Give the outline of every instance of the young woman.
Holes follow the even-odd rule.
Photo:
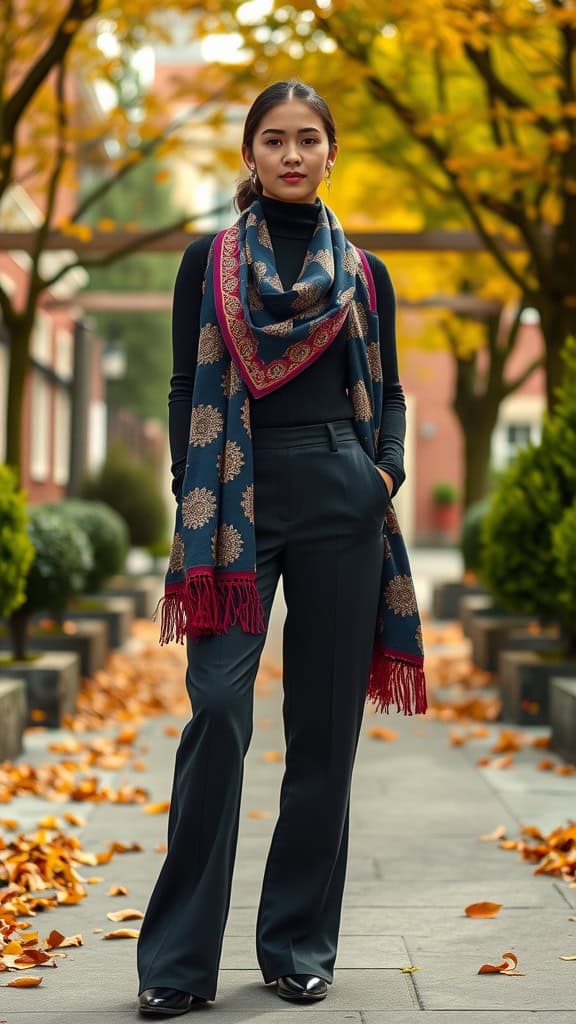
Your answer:
[[[193,710],[177,751],[169,820],[167,855],[147,908],[138,943],[139,1007],[144,1014],[175,1015],[214,998],[236,849],[244,758],[252,732],[253,687],[275,590],[281,575],[288,612],[284,629],[283,672],[286,757],[279,816],[267,861],[257,919],[257,956],[265,983],[276,982],[277,995],[297,1002],[323,999],[333,978],[347,858],[349,796],[352,771],[366,696],[386,711],[392,703],[407,714],[426,711],[421,632],[407,557],[390,500],[404,479],[405,402],[397,371],[394,292],[384,263],[350,244],[334,214],[316,195],[323,178],[329,178],[338,153],[334,123],[325,101],[303,83],[291,81],[273,84],[258,97],[247,115],[242,154],[251,176],[237,190],[240,219],[223,233],[193,242],[185,252],[176,282],[173,312],[174,369],[169,400],[176,524],[163,604],[161,641],[187,639],[188,665],[186,683]]]

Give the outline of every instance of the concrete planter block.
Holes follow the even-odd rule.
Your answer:
[[[162,595],[163,583],[156,575],[131,576],[127,575],[118,575],[110,579],[101,593],[108,595],[130,597],[134,598],[134,613],[137,617],[151,619],[159,599]]]
[[[89,677],[104,666],[107,650],[108,631],[106,623],[97,619],[86,619],[75,622],[76,630],[75,634],[59,633],[46,631],[38,632],[33,621],[28,637],[27,646],[30,652],[42,650],[47,651],[72,651],[78,654],[80,661],[80,674],[84,677]],[[0,650],[9,650],[9,639],[5,630],[0,635]]]
[[[95,594],[93,595],[84,595],[72,604],[66,612],[66,618],[73,620],[92,619],[97,619],[105,622],[108,630],[107,645],[109,649],[115,649],[123,646],[129,639],[131,626],[134,618],[134,603],[133,598]]]
[[[524,616],[500,615],[491,613],[484,615],[480,613],[471,616],[469,636],[471,641],[472,651],[472,660],[475,666],[484,670],[492,672],[496,671],[498,666],[498,657],[500,650],[509,649],[508,640],[513,630],[528,626],[534,621],[532,617]]]
[[[551,678],[550,699],[551,748],[569,763],[576,764],[576,671],[572,678],[559,678],[555,677]]]
[[[457,619],[459,614],[459,602],[462,597],[486,595],[486,591],[479,585],[468,585],[460,581],[451,581],[444,583],[438,584],[433,588],[432,605],[432,611],[434,619]]]
[[[550,720],[550,701],[551,679],[555,677],[572,677],[576,675],[576,660],[550,660],[544,660],[537,651],[502,651],[499,656],[497,681],[502,702],[501,717],[503,721],[523,725],[548,725]]]
[[[58,651],[39,654],[33,661],[14,661],[6,665],[0,664],[0,679],[17,678],[25,682],[28,712],[38,710],[45,712],[41,722],[28,718],[28,724],[41,724],[51,727],[60,727],[63,722],[63,717],[74,713],[80,684],[79,657],[76,653]]]
[[[23,751],[23,733],[27,723],[28,713],[25,683],[20,679],[5,677],[0,680],[0,761],[16,759]]]
[[[487,614],[494,610],[495,607],[493,598],[488,594],[480,594],[476,595],[465,595],[460,598],[458,604],[458,616],[461,622],[465,637],[470,635],[470,624],[472,616],[478,614]]]

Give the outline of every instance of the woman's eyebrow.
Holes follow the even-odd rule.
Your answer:
[[[271,134],[286,134],[285,130],[281,129],[270,128],[264,129],[261,133],[262,135]],[[315,127],[307,127],[303,128],[299,128],[297,133],[306,133],[315,132],[320,134],[320,130]]]

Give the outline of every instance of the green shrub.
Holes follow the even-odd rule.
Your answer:
[[[0,616],[8,616],[24,603],[26,578],[34,555],[34,550],[27,531],[26,501],[25,495],[17,486],[16,476],[8,466],[0,465]]]
[[[98,475],[86,481],[82,489],[84,498],[100,500],[108,504],[120,514],[127,524],[131,545],[139,547],[145,547],[164,537],[167,522],[166,509],[155,474],[149,467],[134,461],[124,449],[117,446],[110,449],[107,460]]]
[[[453,483],[446,481],[439,481],[432,487],[432,498],[435,503],[441,506],[452,506],[458,499],[458,491]]]
[[[541,444],[521,449],[514,461],[502,475],[482,527],[482,575],[498,602],[512,611],[538,615],[544,619],[555,619],[561,623],[568,648],[576,649],[576,590],[569,574],[575,570],[565,565],[566,552],[573,550],[573,508],[576,498],[576,339],[568,339],[564,351],[565,371],[555,411],[544,418]]]
[[[129,546],[129,535],[125,520],[111,507],[103,502],[73,499],[58,503],[57,510],[78,525],[88,536],[93,551],[93,567],[86,577],[84,589],[88,591],[99,590],[107,579],[123,570]]]
[[[87,575],[92,571],[94,562],[89,538],[82,529],[54,508],[39,505],[29,508],[29,533],[36,552],[27,581],[25,609],[29,614],[45,610],[60,616],[71,596],[84,590]]]
[[[482,560],[482,524],[490,506],[490,499],[483,499],[469,506],[463,517],[460,544],[465,570],[479,574],[481,570]]]
[[[565,513],[559,523],[554,526],[552,532],[553,550],[559,577],[563,584],[560,597],[567,616],[576,615],[576,502]]]

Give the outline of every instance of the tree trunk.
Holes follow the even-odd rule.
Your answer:
[[[26,645],[28,630],[28,625],[30,616],[28,610],[18,609],[9,617],[9,624],[13,657],[17,660],[23,660],[26,655]]]
[[[475,415],[460,421],[464,450],[464,471],[463,510],[465,511],[473,504],[485,498],[489,490],[489,477],[491,457],[491,439],[498,415],[498,405],[494,409],[486,407],[488,403],[483,403],[475,408]]]
[[[23,322],[12,329],[10,336],[10,350],[6,423],[6,463],[13,467],[20,479],[22,460],[22,433],[24,398],[29,361],[29,354],[31,331],[31,326]]]
[[[545,343],[546,381],[547,403],[548,410],[553,410],[557,399],[556,392],[562,382],[564,367],[562,356],[562,351],[567,337],[571,334],[576,337],[576,308],[567,308],[560,299],[544,299],[538,306]]]

